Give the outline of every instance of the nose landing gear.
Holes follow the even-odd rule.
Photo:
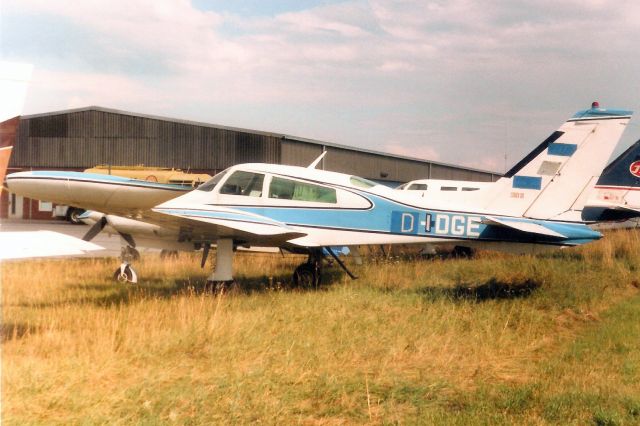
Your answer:
[[[113,278],[117,281],[121,283],[130,283],[134,284],[137,283],[137,275],[135,271],[127,262],[123,262],[120,266],[114,273]]]
[[[113,279],[121,283],[130,283],[134,284],[138,282],[137,274],[136,274],[135,270],[131,267],[130,262],[134,260],[138,260],[140,256],[139,252],[133,247],[128,245],[121,248],[121,256],[122,262],[119,268],[114,272]]]

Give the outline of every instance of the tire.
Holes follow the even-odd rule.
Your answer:
[[[319,275],[316,270],[312,265],[306,263],[298,266],[295,270],[293,274],[293,281],[294,287],[309,289],[317,288],[319,281]]]
[[[67,212],[66,217],[69,222],[73,224],[82,224],[82,222],[78,217],[85,212],[83,209],[81,209],[73,207],[69,207]]]
[[[461,246],[455,246],[452,252],[452,257],[457,258],[464,258],[469,259],[473,257],[474,253],[473,249],[469,247]]]
[[[131,270],[130,266],[126,266],[121,274],[121,268],[116,269],[116,270],[113,275],[114,280],[120,283],[130,283],[133,281],[134,277],[133,271]]]

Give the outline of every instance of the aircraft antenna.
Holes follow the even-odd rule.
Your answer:
[[[310,169],[315,169],[320,162],[324,157],[326,155],[327,151],[323,151],[321,155],[316,158],[307,168]]]

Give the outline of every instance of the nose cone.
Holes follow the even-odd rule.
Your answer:
[[[7,181],[13,180],[17,180],[21,178],[27,178],[32,177],[34,176],[34,172],[30,171],[24,171],[22,172],[17,172],[9,174],[6,177]]]
[[[29,196],[30,191],[36,188],[37,183],[34,179],[34,172],[28,171],[20,172],[12,173],[6,176],[6,184],[10,191],[19,195]]]
[[[6,179],[9,190],[15,194],[34,199],[52,202],[60,204],[74,205],[69,197],[68,190],[68,185],[69,177],[67,176],[68,172],[48,171],[26,171],[9,174]]]

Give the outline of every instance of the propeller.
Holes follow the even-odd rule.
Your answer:
[[[201,268],[204,268],[205,265],[209,254],[211,244],[209,242],[205,242],[204,246],[203,247],[203,254],[201,262]]]
[[[96,221],[82,238],[85,241],[91,241],[97,235],[101,232],[108,223],[106,215],[102,215],[100,219]]]
[[[101,214],[100,218],[96,221],[82,238],[85,241],[90,241],[94,238],[109,224],[108,215]],[[111,226],[132,248],[136,248],[136,243],[131,234],[122,232],[112,225]],[[88,212],[83,215],[89,216],[98,212]]]

